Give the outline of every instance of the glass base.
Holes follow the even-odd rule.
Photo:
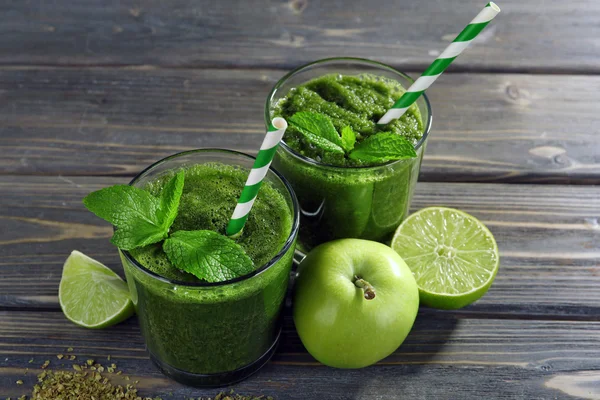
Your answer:
[[[274,353],[280,340],[281,331],[280,329],[275,340],[269,349],[260,357],[255,361],[247,365],[235,370],[212,374],[199,374],[181,370],[174,367],[162,361],[148,350],[152,362],[160,369],[163,374],[180,383],[190,386],[202,388],[227,386],[241,381],[247,378],[256,372],[268,362]]]

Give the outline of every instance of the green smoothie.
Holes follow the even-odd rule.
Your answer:
[[[278,151],[274,163],[275,168],[280,171],[293,186],[301,206],[301,220],[300,243],[305,251],[323,242],[339,238],[359,238],[378,241],[386,241],[406,216],[417,180],[425,145],[423,137],[427,128],[423,122],[428,122],[429,114],[423,117],[418,102],[413,104],[402,117],[382,127],[375,124],[405,91],[399,80],[409,81],[401,74],[382,67],[385,76],[374,73],[356,73],[350,74],[330,73],[334,67],[325,65],[339,63],[343,72],[344,68],[355,71],[362,68],[352,66],[353,61],[323,60],[324,75],[315,77],[318,68],[315,63],[306,67],[306,74],[314,78],[303,82],[300,80],[305,71],[301,68],[286,78],[297,83],[279,82],[268,105],[270,117],[280,116],[288,119],[297,112],[308,112],[324,114],[330,118],[338,133],[346,126],[350,126],[357,135],[357,144],[378,132],[389,132],[406,137],[415,147],[417,157],[380,164],[354,160],[346,157],[331,157],[325,151],[306,142],[303,135],[291,125],[284,136],[284,143]],[[361,60],[356,64],[367,64],[372,71],[372,62]]]
[[[420,111],[416,103],[411,106],[402,117],[382,126],[375,124],[405,91],[400,83],[391,79],[371,74],[352,75],[328,74],[291,89],[287,95],[276,102],[272,107],[273,117],[282,117],[288,119],[298,112],[311,112],[327,115],[340,135],[343,127],[350,126],[357,135],[357,143],[378,132],[391,132],[405,137],[416,146],[423,135],[423,124]],[[284,140],[287,145],[298,153],[312,159],[336,166],[371,166],[376,164],[351,159],[346,157],[332,158],[320,149],[312,146],[304,140],[304,136],[291,125],[285,133]]]
[[[195,276],[179,270],[170,263],[161,247],[158,243],[131,251],[130,255],[146,269],[176,283],[157,279],[134,265],[123,255],[123,262],[149,352],[161,365],[196,374],[213,374],[232,371],[248,365],[260,358],[274,343],[278,334],[279,316],[286,291],[293,253],[293,246],[272,265],[254,276],[234,283],[205,285]],[[185,169],[185,182],[178,215],[170,230],[210,230],[223,233],[248,175],[248,169],[212,162],[192,166]],[[282,251],[292,232],[293,214],[284,195],[269,182],[265,182],[260,190],[242,234],[236,241],[253,261],[255,268],[260,269]],[[177,170],[171,170],[141,187],[156,196]]]

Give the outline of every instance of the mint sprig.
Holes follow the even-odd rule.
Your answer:
[[[309,112],[297,112],[289,119],[289,123],[302,133],[309,136],[316,136],[324,139],[334,145],[338,149],[343,151],[343,144],[342,139],[336,130],[331,120],[328,116],[321,114]]]
[[[416,153],[412,144],[405,137],[389,132],[380,132],[367,138],[356,146],[349,156],[351,159],[369,162],[385,162],[395,160],[412,158],[416,158]]]
[[[158,242],[166,238],[170,227],[174,219],[172,207],[173,200],[169,201],[168,205],[144,190],[128,185],[116,185],[91,193],[83,199],[83,203],[88,209],[99,217],[109,222],[115,226],[116,230],[110,242],[122,249],[129,250]],[[161,196],[166,199],[176,197],[178,204],[181,190],[177,191],[178,187],[183,185],[184,173],[180,172],[166,185]]]
[[[99,190],[91,193],[83,199],[84,205],[96,215],[114,225],[116,229],[111,242],[121,249],[130,250],[163,241],[163,249],[174,266],[209,282],[223,281],[247,274],[253,270],[253,262],[245,253],[242,247],[230,238],[208,230],[186,231],[178,231],[169,236],[169,230],[177,215],[184,186],[185,173],[183,169],[167,182],[158,198],[146,191],[129,185],[117,185]]]
[[[177,231],[164,241],[163,249],[171,262],[179,268],[208,282],[220,282],[250,273],[253,269],[253,262],[245,253],[240,245],[229,238],[209,230],[199,230],[197,231]]]
[[[339,160],[343,157],[347,157],[353,160],[365,163],[383,163],[388,161],[412,158],[416,157],[416,153],[411,142],[404,137],[390,132],[379,132],[368,137],[361,142],[357,144],[357,135],[350,126],[345,126],[339,135],[328,115],[309,112],[297,112],[289,120],[290,125],[302,134],[305,141],[315,147],[320,149],[325,153],[322,160]]]
[[[173,223],[178,213],[178,208],[183,191],[185,175],[184,171],[180,171],[165,185],[160,194],[160,205],[158,215],[163,222],[163,226],[169,229]]]

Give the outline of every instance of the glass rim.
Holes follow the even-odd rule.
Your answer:
[[[358,64],[365,64],[387,70],[402,77],[407,80],[412,84],[415,81],[411,77],[389,65],[379,62],[363,58],[349,57],[331,57],[317,60],[300,66],[289,72],[277,81],[271,90],[266,100],[264,117],[266,126],[268,127],[271,119],[270,110],[270,105],[275,94],[286,81],[295,75],[313,66],[333,62],[349,61]],[[401,162],[406,162],[406,159],[394,160],[381,164],[370,166],[352,166],[348,167],[323,163],[305,156],[299,153],[287,145],[282,138],[280,145],[284,150],[293,156],[307,163],[321,167],[325,167],[333,169],[346,170],[352,169],[359,170],[365,170],[378,168],[395,164]],[[432,124],[432,114],[430,102],[425,92],[422,96],[425,102],[428,116],[422,137],[414,147],[415,150],[419,150],[426,141],[430,132]]]
[[[221,282],[188,282],[169,279],[162,276],[150,270],[137,261],[128,250],[118,249],[127,260],[139,270],[152,278],[167,283],[185,287],[217,287],[224,286],[244,281],[258,275],[267,270],[277,262],[290,250],[299,229],[299,204],[296,196],[289,182],[280,173],[270,166],[269,171],[274,173],[277,178],[281,181],[290,195],[292,202],[292,209],[293,219],[290,233],[282,247],[275,256],[274,256],[266,263],[248,274]],[[242,157],[255,161],[255,157],[238,151],[226,149],[212,148],[200,148],[176,153],[159,160],[144,169],[133,178],[128,184],[132,186],[147,173],[156,167],[172,159],[182,156],[195,153],[224,153]]]

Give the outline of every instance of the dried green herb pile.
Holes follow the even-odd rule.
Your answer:
[[[24,395],[17,398],[7,398],[6,400],[141,400],[164,400],[158,397],[142,397],[138,395],[138,391],[136,387],[138,380],[130,384],[121,385],[112,383],[108,376],[119,376],[127,382],[131,379],[127,376],[120,376],[124,372],[117,369],[117,365],[113,363],[108,366],[104,366],[89,358],[84,364],[72,364],[73,371],[47,369],[51,363],[48,359],[41,365],[42,371],[37,377],[38,382],[34,387],[30,396]],[[186,398],[186,400],[275,400],[271,397],[261,396],[245,396],[235,393],[232,389],[229,393],[222,392],[213,397]],[[75,360],[77,356],[60,354],[56,356],[60,360]],[[23,381],[18,379],[17,384],[22,385]],[[72,347],[66,351],[71,352]]]
[[[45,361],[41,367],[43,370],[37,377],[38,382],[34,387],[30,397],[23,395],[18,400],[117,400],[163,400],[159,398],[140,397],[134,385],[128,384],[124,386],[113,384],[107,376],[103,375],[105,371],[112,375],[121,375],[123,371],[117,371],[117,367],[114,363],[106,367],[90,359],[84,364],[73,364],[73,371],[59,370],[55,371],[46,368],[51,364],[49,360]],[[75,360],[75,355],[65,356],[59,353],[58,359]],[[16,384],[23,384],[22,380],[18,380]],[[123,378],[129,381],[129,376]]]
[[[235,393],[232,389],[229,393],[221,392],[215,398],[210,397],[208,398],[204,397],[196,398],[190,398],[186,400],[275,400],[270,396],[263,396],[265,395],[257,396],[245,396]]]

